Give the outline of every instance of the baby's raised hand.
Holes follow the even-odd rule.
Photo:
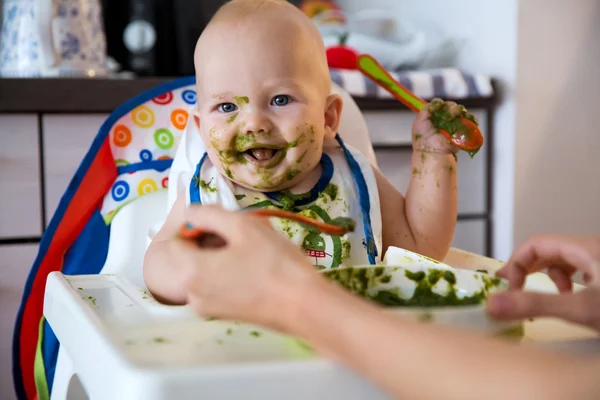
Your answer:
[[[463,117],[476,122],[475,118],[472,114],[468,113],[465,107],[454,102],[450,101],[444,101],[438,98],[434,99],[418,113],[413,124],[412,131],[413,150],[446,154],[454,154],[460,149],[453,144],[435,128],[432,118],[440,121],[438,122],[448,122],[456,120]]]

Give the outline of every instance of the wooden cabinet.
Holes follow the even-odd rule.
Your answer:
[[[0,393],[0,399],[15,399],[11,374],[12,350],[12,339],[15,317],[22,298],[24,285],[38,250],[39,244],[7,244],[41,236],[43,227],[52,216],[60,199],[91,144],[106,115],[42,115],[41,131],[43,143],[39,143],[38,136],[39,128],[38,115],[24,115],[6,114],[0,116],[0,194],[0,241],[5,240],[0,246],[0,319],[4,322],[0,324]],[[47,222],[42,220],[42,195],[40,175],[40,149],[43,149],[45,196]]]
[[[16,399],[13,389],[12,376],[10,372],[12,368],[12,338],[16,314],[21,301],[23,288],[32,264],[37,254],[38,244],[23,244],[19,245],[0,245],[0,319],[3,323],[0,323],[0,372],[0,399],[7,400]]]
[[[46,205],[46,224],[48,224],[54,213],[62,196],[91,145],[101,126],[108,116],[103,114],[77,115],[59,114],[61,115],[44,115],[42,122],[44,142],[45,179],[46,191],[45,201]]]
[[[12,115],[0,115],[0,239],[11,238],[36,237],[40,235],[42,229],[40,191],[40,173],[38,135],[38,115]]]

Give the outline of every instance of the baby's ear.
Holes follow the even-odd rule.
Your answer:
[[[200,129],[200,117],[199,112],[198,110],[194,108],[192,111],[192,116],[196,126],[199,131]]]
[[[340,121],[343,105],[343,101],[341,97],[337,94],[330,94],[327,99],[326,104],[324,119],[325,123],[325,138],[334,138],[337,133]]]

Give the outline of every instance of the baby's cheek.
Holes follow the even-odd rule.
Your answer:
[[[306,123],[296,127],[296,134],[297,140],[299,144],[313,144],[321,139],[322,140],[323,134],[319,132],[314,124]]]
[[[320,160],[323,146],[323,132],[319,132],[313,124],[305,124],[298,128],[299,133],[297,141],[299,146],[295,150],[295,162],[302,170],[313,167]]]
[[[228,144],[227,137],[227,132],[223,129],[218,126],[213,126],[208,132],[208,139],[205,143],[207,147],[211,147],[217,150],[221,150],[226,149]]]

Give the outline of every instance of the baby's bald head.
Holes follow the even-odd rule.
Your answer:
[[[302,69],[305,76],[322,89],[324,97],[330,93],[331,85],[324,44],[318,30],[312,21],[298,8],[284,0],[231,0],[221,7],[211,20],[198,40],[194,57],[198,84],[201,85],[204,79],[212,79],[207,75],[209,64],[217,57],[228,57],[232,63],[253,65],[252,59],[259,55],[266,62],[280,62],[293,69]]]
[[[278,10],[282,12],[293,12],[300,11],[296,7],[285,0],[230,0],[222,6],[212,18],[211,23],[225,20],[234,20],[238,18],[247,16],[264,11],[274,10]]]

